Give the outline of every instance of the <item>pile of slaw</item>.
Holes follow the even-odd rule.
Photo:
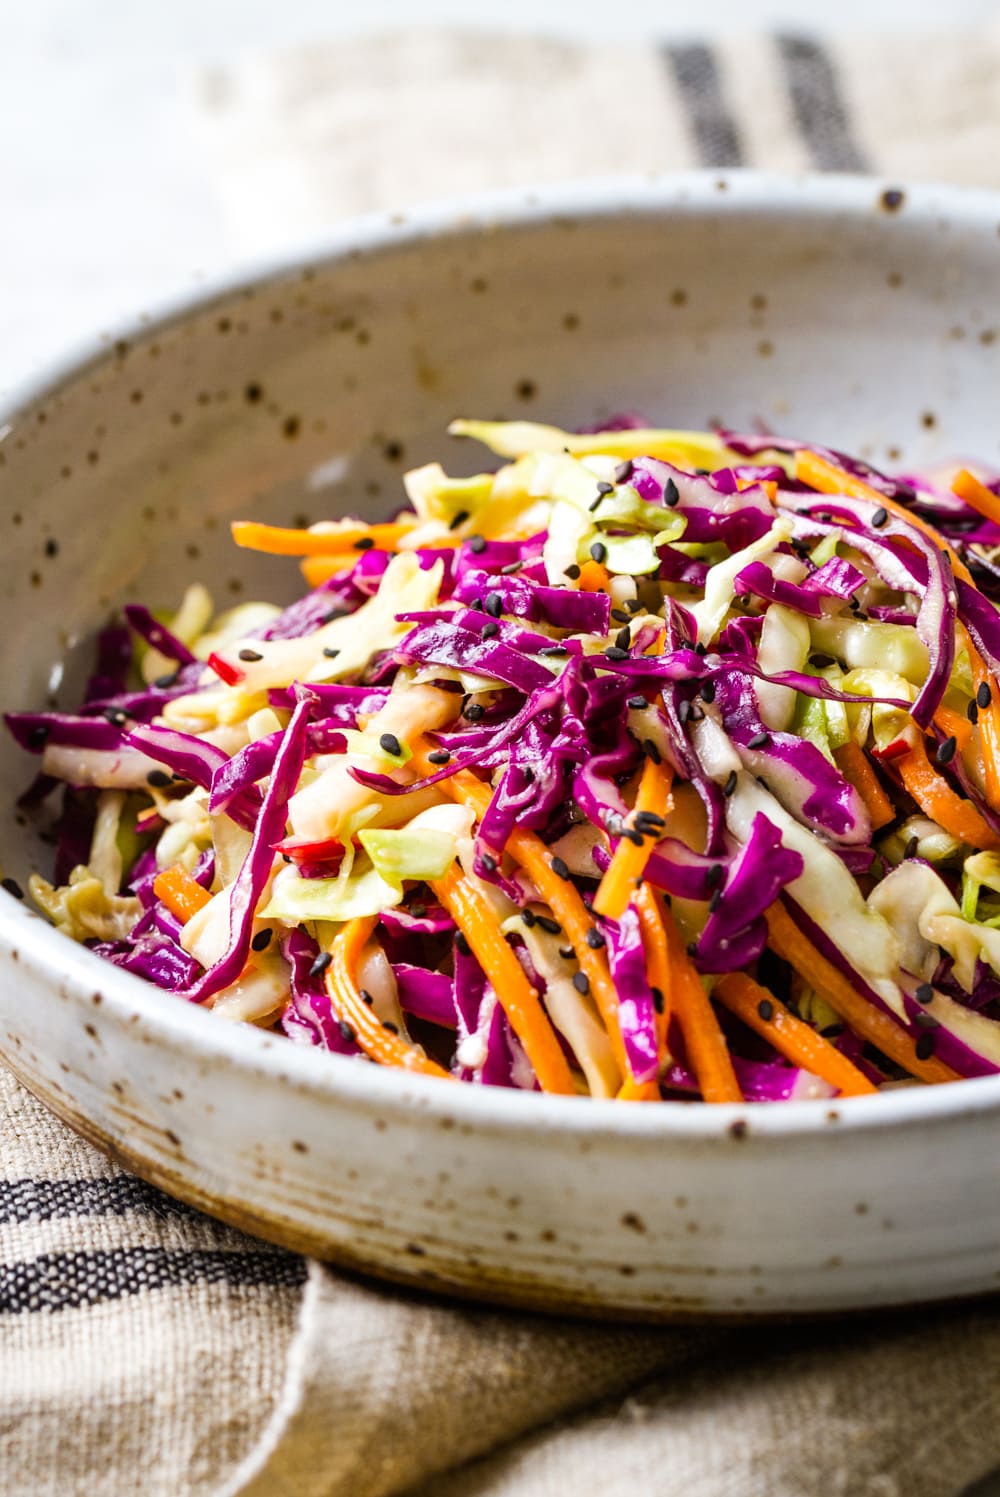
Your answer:
[[[23,805],[57,807],[54,877],[31,876],[30,896],[61,931],[169,994],[346,1057],[470,1083],[636,1101],[785,1102],[1000,1072],[1000,485],[986,473],[891,478],[844,454],[767,435],[664,431],[623,416],[603,430],[573,433],[531,423],[454,422],[450,429],[504,461],[460,479],[433,463],[405,475],[409,507],[387,524],[348,520],[295,529],[236,522],[236,545],[299,559],[309,592],[287,608],[248,602],[218,614],[205,588],[193,585],[171,616],[132,604],[99,636],[96,666],[78,710],[7,713],[8,729],[41,763]]]

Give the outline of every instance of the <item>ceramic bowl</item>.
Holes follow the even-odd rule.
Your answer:
[[[0,584],[0,644],[6,705],[73,702],[86,642],[116,604],[130,598],[171,607],[187,580],[205,579],[219,598],[294,596],[296,568],[234,551],[226,522],[246,514],[280,522],[388,510],[404,467],[436,457],[458,470],[476,457],[443,435],[452,415],[528,416],[577,426],[630,407],[675,425],[768,423],[896,466],[967,454],[998,460],[1000,199],[985,195],[851,179],[697,175],[512,195],[351,226],[314,253],[176,309],[46,378],[0,417],[0,517],[7,560]],[[22,1081],[73,1127],[163,1189],[265,1237],[371,1273],[490,1300],[650,1319],[814,1312],[969,1295],[1000,1283],[1000,1077],[854,1100],[773,1106],[628,1106],[468,1087],[405,1077],[314,1052],[167,997],[67,941],[8,894],[0,894],[0,1052]],[[21,880],[52,854],[12,803],[31,772],[23,756],[3,739],[2,872]]]

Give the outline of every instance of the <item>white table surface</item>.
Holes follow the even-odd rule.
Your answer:
[[[169,5],[137,0],[4,0],[0,69],[0,138],[5,142],[0,240],[0,390],[11,387],[91,335],[204,279],[253,260],[259,246],[229,217],[211,153],[204,150],[194,123],[207,90],[225,87],[227,72],[247,53],[302,45],[361,29],[428,24],[520,28],[599,42],[603,38],[633,41],[696,29],[702,34],[780,25],[816,29],[832,24],[825,0],[701,0],[695,11],[672,0],[452,0],[225,0],[170,0]],[[838,27],[917,28],[974,25],[995,13],[993,0],[839,0],[835,17]],[[285,225],[289,246],[295,242],[296,224]]]

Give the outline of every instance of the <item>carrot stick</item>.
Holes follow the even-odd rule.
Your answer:
[[[663,819],[669,807],[672,771],[669,766],[647,758],[642,771],[633,814],[629,819],[629,829],[640,837],[637,845],[628,835],[621,835],[611,860],[602,878],[593,902],[593,908],[599,914],[616,920],[621,918],[643,873],[654,844],[659,838],[658,832],[639,833],[635,823],[644,811]]]
[[[857,791],[869,813],[873,829],[877,830],[892,821],[895,816],[894,808],[862,750],[856,742],[851,740],[834,751],[834,759],[841,772]]]
[[[952,491],[967,504],[993,523],[1000,526],[1000,498],[976,477],[966,469],[961,469],[956,475],[952,483]]]
[[[176,864],[157,874],[153,884],[153,891],[177,919],[186,924],[188,920],[209,902],[212,897],[181,865]]]
[[[682,1032],[688,1059],[705,1103],[741,1102],[743,1098],[721,1028],[698,974],[685,950],[672,913],[664,907],[662,917],[667,943],[667,953],[673,980],[672,989],[673,1008]]]
[[[807,984],[819,991],[851,1029],[913,1075],[929,1083],[959,1080],[955,1072],[935,1058],[921,1060],[917,1058],[914,1041],[896,1022],[857,992],[851,983],[800,930],[780,901],[776,901],[766,912],[770,947],[794,968]]]
[[[543,1091],[571,1095],[576,1091],[566,1059],[537,994],[525,975],[513,950],[500,930],[488,903],[470,881],[453,866],[443,878],[432,881],[431,886],[441,904],[449,911],[483,969],[526,1052]]]
[[[648,884],[643,884],[635,893],[633,902],[639,919],[646,958],[647,979],[651,987],[662,995],[662,1004],[657,1013],[657,1028],[659,1055],[661,1066],[667,1059],[667,1033],[672,1005],[672,974],[668,956],[666,931],[657,898]]]
[[[954,736],[959,750],[964,751],[972,741],[973,735],[973,727],[966,715],[940,705],[934,715],[934,721],[947,736]]]
[[[658,1083],[654,1081],[643,1083],[637,1083],[633,1077],[629,1076],[616,1094],[615,1100],[625,1102],[648,1102],[661,1100],[661,1096]]]
[[[877,1093],[878,1088],[825,1038],[795,1016],[768,990],[743,973],[729,973],[714,986],[713,995],[750,1028],[770,1042],[786,1059],[835,1086],[843,1097]]]
[[[892,761],[905,788],[926,815],[935,821],[954,837],[978,849],[995,849],[1000,847],[1000,838],[989,826],[971,801],[962,799],[933,767],[928,758],[924,740],[920,737],[907,753]]]
[[[325,985],[338,1021],[349,1026],[360,1048],[380,1064],[416,1073],[452,1079],[448,1072],[424,1054],[421,1049],[408,1043],[393,1031],[385,1029],[371,1007],[365,1003],[357,986],[355,972],[358,959],[377,922],[377,916],[348,921],[337,934],[331,946],[332,961],[326,971]]]
[[[610,579],[610,575],[605,567],[596,561],[590,560],[581,565],[580,574],[576,581],[576,586],[578,590],[589,592],[597,592],[606,590]]]
[[[795,452],[796,476],[817,491],[833,495],[842,494],[870,501],[907,522],[931,540],[949,556],[955,575],[972,584],[971,575],[961,559],[940,532],[922,518],[854,475],[847,472],[828,460],[807,449],[800,449]]]
[[[580,968],[585,975],[609,1036],[622,1077],[627,1077],[630,1071],[618,1024],[618,994],[611,977],[605,952],[588,945],[588,935],[594,928],[594,922],[576,888],[553,869],[551,852],[534,833],[516,827],[507,844],[507,851],[525,868],[542,897],[549,905],[573,948]],[[439,782],[441,788],[455,799],[472,808],[478,820],[482,820],[493,796],[490,788],[469,771],[460,771]],[[427,759],[427,744],[411,745],[414,765],[424,774],[436,769]]]
[[[304,579],[311,588],[318,587],[340,572],[349,571],[357,561],[359,553],[355,551],[346,551],[326,556],[305,557],[298,565]]]
[[[412,523],[360,524],[349,523],[324,530],[285,528],[249,521],[235,521],[231,527],[233,540],[237,546],[276,555],[295,556],[328,556],[334,553],[361,549],[358,544],[384,550],[395,550],[400,538],[413,528]]]

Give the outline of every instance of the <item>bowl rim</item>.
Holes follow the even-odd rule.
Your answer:
[[[139,1016],[149,1040],[190,1049],[201,1060],[233,1066],[317,1098],[327,1097],[368,1111],[465,1124],[496,1133],[562,1134],[625,1140],[681,1138],[702,1141],[799,1139],[842,1131],[900,1128],[1000,1112],[1000,1075],[966,1079],[957,1085],[902,1088],[888,1095],[796,1101],[788,1104],[683,1104],[623,1107],[611,1100],[547,1095],[410,1077],[301,1045],[248,1024],[222,1024],[210,1011],[176,1000],[76,944],[6,892],[0,900],[0,956],[82,1004],[100,993],[107,1014],[123,1024]],[[777,214],[862,220],[879,213],[886,226],[912,233],[942,221],[995,235],[1000,233],[1000,194],[984,189],[855,175],[734,170],[701,171],[638,176],[608,176],[445,199],[396,213],[377,213],[355,218],[296,250],[251,261],[124,323],[115,333],[102,333],[96,349],[92,339],[17,384],[0,399],[0,447],[25,412],[112,357],[116,343],[150,338],[243,292],[324,265],[411,249],[426,240],[457,238],[500,228],[518,231],[568,218],[598,220],[617,215],[658,216],[667,211],[701,217]],[[900,208],[887,211],[879,202],[889,188],[904,194]]]

